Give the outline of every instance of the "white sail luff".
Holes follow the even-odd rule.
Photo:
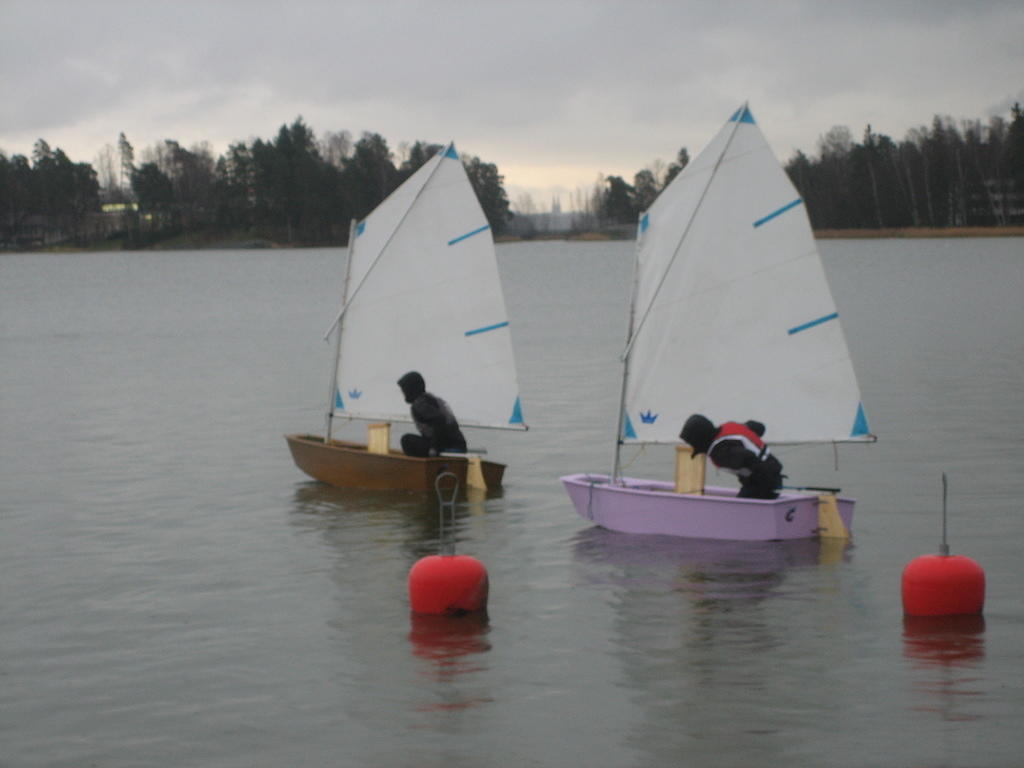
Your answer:
[[[429,182],[430,178],[439,166],[441,157],[452,148],[451,145],[421,167],[420,171],[406,182],[406,184],[422,176],[418,185],[410,185],[405,191],[407,192],[415,187],[415,196],[402,215],[387,234],[383,244],[377,251],[376,255],[350,295],[349,290],[352,259],[350,258],[347,265],[345,287],[342,306],[337,316],[325,335],[329,335],[335,326],[340,323],[350,302],[354,299],[356,295],[380,258],[387,249],[388,245],[401,226],[406,217],[413,208],[419,195]],[[405,186],[403,185],[384,201],[372,214],[388,205],[395,202]],[[354,239],[349,242],[354,245]]]
[[[326,413],[325,442],[330,443],[332,439],[333,423],[337,386],[337,379],[341,357],[341,348],[343,328],[343,313],[340,313],[331,328],[327,333],[327,337],[337,326],[337,332],[335,341],[334,360],[330,383]],[[355,247],[356,219],[350,220],[345,275],[342,288],[343,306],[347,301],[352,259]]]
[[[636,326],[635,331],[631,331],[630,339],[622,356],[627,362],[628,368],[628,356],[637,335],[641,332],[653,305],[664,284],[686,238],[694,219],[699,211],[717,171],[730,145],[735,132],[739,125],[737,120],[719,154],[697,201],[690,212],[676,245],[671,250],[668,262],[661,271],[660,277],[656,280],[653,292],[645,306],[639,322]],[[631,308],[631,317],[635,312],[635,308]],[[634,301],[637,299],[634,293]]]

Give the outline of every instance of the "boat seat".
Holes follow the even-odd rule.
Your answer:
[[[380,423],[371,423],[367,425],[367,452],[370,453],[387,455],[390,451],[390,423],[384,422]]]

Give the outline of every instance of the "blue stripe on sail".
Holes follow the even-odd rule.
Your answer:
[[[364,232],[366,224],[365,221],[360,221],[356,227],[356,237],[360,236]]]
[[[344,405],[340,390],[336,389],[335,406],[335,410],[344,410]]]
[[[453,245],[461,241],[483,232],[489,229],[489,225],[484,225],[484,226],[448,241],[449,246]]]
[[[756,228],[759,227],[802,203],[802,199],[798,198],[764,217],[754,222],[752,227]]]
[[[517,395],[513,408],[512,414],[509,423],[512,424],[523,424],[523,419],[520,399]]]
[[[788,335],[792,335],[803,331],[818,325],[838,318],[838,312],[833,313],[792,328],[787,331]]]
[[[745,105],[735,112],[730,119],[729,122],[733,122],[737,121],[746,123],[755,124],[755,121],[748,107]]]
[[[454,143],[450,144],[445,153],[445,157],[458,160],[459,158],[458,154],[455,148]]]
[[[466,331],[464,335],[466,336],[470,336],[502,328],[509,325],[509,321],[505,321],[499,323]]]
[[[648,229],[649,225],[649,214],[645,213],[641,218],[639,224],[639,232],[642,234]]]
[[[624,433],[623,437],[627,439],[636,439],[637,436],[631,421],[627,413],[625,416]]]
[[[862,403],[859,403],[853,427],[850,436],[855,437],[869,435],[870,431],[864,409]]]

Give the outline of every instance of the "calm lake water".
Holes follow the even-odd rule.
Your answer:
[[[487,621],[413,619],[409,612],[405,578],[416,559],[438,551],[437,500],[431,496],[343,491],[311,482],[293,466],[283,433],[320,429],[332,349],[320,336],[335,316],[343,250],[0,255],[0,767],[321,766],[1019,766],[1024,764],[1024,519],[1020,439],[1024,416],[1024,239],[824,241],[821,247],[878,444],[780,450],[795,484],[838,485],[858,499],[853,542],[839,551],[809,542],[701,545],[685,540],[617,534],[591,527],[575,514],[557,478],[571,471],[607,471],[611,462],[632,245],[539,243],[499,246],[528,433],[473,432],[469,439],[509,465],[503,493],[458,505],[458,551],[482,559],[491,577]],[[900,598],[900,573],[909,560],[940,548],[942,472],[948,474],[951,551],[977,559],[989,577],[983,621],[937,629],[905,623]],[[669,448],[625,453],[631,472],[671,477]]]

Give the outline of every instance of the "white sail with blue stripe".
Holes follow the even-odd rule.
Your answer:
[[[412,369],[421,372],[429,390],[448,402],[462,426],[524,429],[510,331],[490,227],[453,144],[430,159],[354,228],[341,313],[336,324],[341,333],[334,399],[334,417],[408,422],[411,416],[396,381]]]
[[[626,348],[621,440],[644,443],[678,443],[681,426],[689,415],[700,412],[716,423],[754,419],[765,423],[772,443],[834,442],[872,439],[837,309],[828,286],[803,202],[764,138],[746,104],[738,110],[698,156],[672,182],[640,218],[629,343]]]

